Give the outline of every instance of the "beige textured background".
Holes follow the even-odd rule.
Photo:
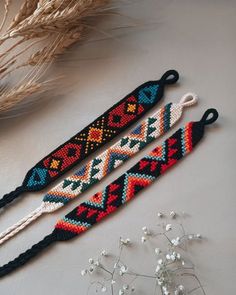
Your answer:
[[[69,295],[86,294],[88,283],[80,277],[80,270],[86,266],[88,258],[97,254],[100,249],[105,248],[112,252],[116,251],[117,240],[120,235],[134,237],[138,237],[141,226],[157,223],[156,215],[158,211],[185,211],[192,217],[187,220],[187,226],[191,231],[200,232],[207,238],[201,245],[194,246],[191,253],[197,268],[197,272],[208,295],[234,294],[236,269],[235,208],[236,203],[234,187],[235,175],[236,80],[235,75],[236,32],[236,1],[204,0],[153,0],[151,1],[139,1],[134,7],[128,6],[124,12],[128,15],[136,16],[146,22],[155,22],[155,25],[139,27],[132,32],[121,34],[117,41],[107,40],[88,44],[74,50],[73,57],[74,61],[68,64],[62,63],[54,70],[68,73],[68,80],[73,78],[76,82],[75,86],[63,96],[40,108],[37,112],[9,121],[0,121],[0,196],[21,184],[23,176],[38,160],[86,125],[139,84],[150,79],[159,78],[164,71],[172,67],[179,71],[181,78],[178,86],[168,88],[162,105],[167,102],[176,101],[187,91],[195,91],[200,97],[199,105],[185,112],[183,119],[175,128],[176,129],[189,120],[199,119],[207,107],[216,107],[221,115],[217,124],[208,128],[205,139],[190,156],[117,214],[74,241],[58,244],[20,270],[0,281],[0,295],[35,295],[46,294]],[[0,264],[6,263],[50,232],[56,220],[75,206],[78,201],[50,216],[46,216],[5,245],[0,248]],[[4,229],[40,204],[42,193],[28,195],[0,214],[0,230]],[[82,196],[79,200],[84,200],[114,179],[141,157],[140,153],[139,155]],[[138,294],[153,294],[153,289],[149,281],[143,280]],[[146,154],[156,143],[141,153]],[[148,269],[144,261],[143,268]]]

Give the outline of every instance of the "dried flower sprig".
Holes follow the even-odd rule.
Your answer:
[[[205,295],[204,289],[195,272],[194,266],[187,254],[187,246],[190,242],[202,240],[201,234],[186,234],[183,224],[176,221],[178,215],[172,210],[169,215],[173,222],[169,223],[163,222],[158,225],[159,231],[152,230],[145,226],[142,229],[141,244],[149,244],[152,248],[152,252],[155,256],[155,268],[149,267],[152,269],[149,274],[145,274],[134,271],[128,264],[123,261],[123,253],[128,246],[131,250],[134,243],[129,238],[125,239],[119,238],[119,254],[114,256],[108,255],[107,250],[102,250],[97,259],[89,258],[89,266],[81,271],[81,276],[89,276],[91,281],[88,290],[87,295],[94,287],[97,293],[101,293],[110,292],[111,295],[116,294],[123,295],[134,294],[136,291],[135,281],[140,278],[149,279],[153,280],[155,284],[155,290],[154,294],[171,295],[187,295],[199,290]],[[192,278],[195,284],[192,288],[185,282],[185,278]],[[160,237],[164,237],[164,248],[157,247],[160,243]],[[108,266],[108,257],[112,258],[112,268]],[[103,274],[103,279],[93,279],[99,274]],[[159,218],[163,218],[164,214],[158,214]],[[177,231],[178,235],[172,234]]]
[[[11,88],[6,87],[0,98],[0,112],[4,112],[8,111],[31,95],[31,91],[23,91],[23,89],[28,89],[28,85],[32,83],[44,85],[43,79],[46,71],[52,61],[67,50],[71,46],[77,42],[83,40],[87,32],[93,28],[94,16],[103,16],[103,9],[105,9],[105,15],[109,14],[109,10],[113,9],[111,4],[112,0],[53,0],[49,1],[41,0],[24,0],[24,1],[19,11],[0,38],[0,44],[6,43],[4,49],[0,46],[0,50],[3,49],[0,55],[0,77],[1,81],[17,70],[23,68],[27,68],[28,72],[19,83]],[[8,16],[11,2],[10,0],[5,0],[4,6],[5,10],[0,27],[0,33],[6,25],[6,21]],[[34,94],[37,93],[38,88],[34,86]],[[26,54],[30,48],[31,53]],[[19,100],[19,88],[21,93]],[[10,45],[7,48],[8,40]]]

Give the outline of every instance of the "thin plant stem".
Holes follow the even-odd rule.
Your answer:
[[[5,10],[2,22],[0,26],[0,32],[1,32],[6,22],[9,11],[10,0],[5,0],[5,5],[4,3]]]

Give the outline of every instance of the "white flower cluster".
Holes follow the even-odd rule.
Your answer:
[[[179,216],[176,212],[172,211],[168,214],[168,216],[174,221],[158,224],[162,231],[156,232],[150,229],[146,226],[142,226],[141,244],[147,243],[150,240],[149,246],[153,246],[157,240],[157,238],[163,237],[165,242],[165,246],[161,248],[160,246],[153,249],[156,262],[155,268],[151,274],[142,274],[132,271],[130,266],[129,266],[121,260],[122,253],[127,246],[132,246],[131,240],[128,238],[124,239],[120,237],[119,244],[120,252],[118,256],[115,256],[112,270],[105,266],[105,258],[109,256],[106,250],[101,251],[98,259],[89,258],[89,264],[88,268],[81,271],[81,276],[90,275],[95,276],[95,270],[99,270],[105,273],[106,275],[101,282],[101,280],[93,282],[96,286],[96,292],[110,292],[111,295],[126,295],[135,293],[136,290],[134,284],[135,280],[142,277],[153,279],[160,292],[155,294],[172,295],[184,295],[189,294],[194,290],[199,289],[204,295],[205,293],[203,287],[195,274],[193,264],[186,258],[186,244],[192,241],[202,239],[201,234],[186,234],[183,225],[176,222]],[[193,289],[189,288],[181,281],[186,273],[194,279],[195,279],[197,286]],[[159,212],[157,217],[164,219],[167,215]],[[130,278],[130,284],[126,283],[128,278]],[[173,235],[176,230],[179,234],[177,235]]]

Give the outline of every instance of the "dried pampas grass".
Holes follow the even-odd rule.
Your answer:
[[[5,112],[9,110],[16,105],[17,105],[22,102],[25,98],[37,93],[37,94],[42,93],[48,90],[48,86],[50,86],[51,82],[52,81],[46,81],[42,82],[42,83],[31,80],[24,84],[21,84],[17,87],[8,91],[4,91],[0,96],[0,102],[1,100],[0,108],[0,112]]]
[[[8,82],[9,75],[20,69],[27,68],[26,74],[17,84],[10,87],[4,87],[0,93],[0,115],[10,111],[26,100],[33,94],[41,94],[45,89],[49,89],[51,84],[55,85],[55,80],[51,81],[44,81],[44,76],[47,69],[56,57],[64,53],[69,47],[85,38],[86,34],[92,27],[94,17],[109,13],[112,8],[110,0],[24,0],[18,12],[6,28],[6,22],[13,1],[5,0],[4,6],[5,10],[0,27],[0,81]]]

